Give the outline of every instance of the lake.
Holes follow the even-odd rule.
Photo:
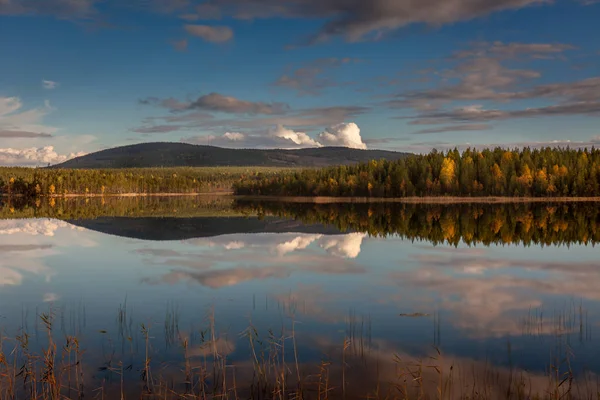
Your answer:
[[[21,391],[28,393],[60,391],[66,396],[139,396],[140,391],[163,399],[186,395],[198,398],[293,398],[300,391],[304,398],[361,398],[446,397],[525,398],[532,393],[555,396],[585,397],[598,392],[600,307],[600,209],[597,203],[437,204],[297,204],[216,198],[166,198],[92,199],[43,199],[36,204],[5,204],[0,207],[0,316],[4,357],[0,357],[0,398]],[[48,353],[54,361],[53,368],[48,369]]]

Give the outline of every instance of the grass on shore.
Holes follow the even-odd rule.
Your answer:
[[[100,359],[86,348],[83,340],[76,335],[57,334],[59,318],[52,309],[38,316],[40,338],[24,329],[15,338],[0,335],[0,399],[7,399],[175,399],[273,399],[306,400],[369,399],[379,400],[424,399],[594,399],[600,397],[600,383],[596,375],[587,372],[575,377],[570,361],[573,357],[566,336],[577,331],[577,324],[584,330],[583,309],[575,307],[557,315],[549,322],[538,313],[531,313],[523,323],[524,335],[555,335],[557,350],[548,364],[546,373],[527,372],[513,365],[510,341],[507,350],[509,367],[497,367],[489,363],[446,355],[436,347],[426,356],[417,357],[391,349],[384,344],[375,345],[365,324],[354,315],[349,315],[345,333],[339,343],[325,341],[316,334],[311,338],[314,348],[322,353],[320,362],[304,362],[299,351],[298,322],[292,313],[283,321],[280,331],[270,330],[262,336],[251,322],[247,329],[239,334],[239,342],[245,342],[248,353],[242,360],[234,356],[236,343],[217,330],[214,311],[208,313],[205,322],[206,329],[194,333],[181,331],[177,309],[168,310],[163,324],[141,324],[134,328],[126,302],[118,309],[116,338],[101,330],[103,355]],[[166,348],[177,348],[181,357],[175,362],[161,361],[153,339],[161,330],[164,335]],[[121,360],[116,355],[119,346],[126,356]],[[40,342],[44,342],[39,352],[32,349]]]

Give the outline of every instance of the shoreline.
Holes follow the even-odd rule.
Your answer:
[[[319,196],[287,196],[235,195],[233,191],[218,191],[214,192],[192,193],[131,193],[109,194],[60,194],[41,196],[41,198],[122,198],[145,197],[228,197],[238,200],[263,201],[274,201],[286,203],[303,203],[324,204],[347,203],[401,203],[416,204],[420,203],[429,204],[457,204],[480,203],[557,203],[580,202],[600,202],[600,197],[513,197],[491,196],[465,197],[437,196],[393,198],[377,197],[341,197]],[[9,198],[8,194],[0,194],[0,198]],[[19,198],[23,195],[13,195],[13,197]]]
[[[43,195],[36,198],[120,198],[143,197],[190,197],[213,196],[233,196],[233,192],[229,191],[217,192],[189,193],[131,193],[109,194],[65,194]],[[24,195],[14,195],[10,196],[6,194],[0,194],[0,198],[10,198],[8,197],[22,198]]]
[[[439,196],[395,198],[367,197],[313,197],[291,196],[233,196],[237,199],[244,200],[258,200],[275,201],[291,203],[305,203],[324,204],[347,203],[403,203],[416,204],[420,203],[431,204],[447,204],[490,203],[549,203],[586,202],[600,202],[600,197],[503,197],[499,196],[479,197],[443,197]]]

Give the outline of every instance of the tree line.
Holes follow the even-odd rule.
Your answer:
[[[489,203],[453,204],[361,203],[327,204],[301,203],[291,203],[271,201],[236,200],[234,208],[240,212],[259,215],[259,217],[272,216],[295,219],[307,224],[332,225],[344,232],[363,232],[376,237],[385,237],[389,235],[396,235],[409,240],[430,242],[436,244],[446,244],[457,245],[462,242],[471,245],[481,244],[485,245],[498,244],[543,245],[600,244],[600,208],[592,202],[554,203],[513,203],[493,204]]]
[[[281,173],[281,169],[262,167],[218,167],[184,168],[175,168],[115,169],[56,169],[34,168],[0,168],[0,194],[7,196],[16,196],[33,198],[42,196],[79,195],[102,195],[156,193],[199,193],[231,190],[233,183],[248,176],[255,175],[259,173],[263,176],[270,176],[276,173]]]
[[[549,148],[533,149],[528,148],[511,150],[499,148],[482,150],[468,149],[461,153],[456,149],[445,152],[434,151],[424,155],[416,155],[396,161],[376,160],[351,166],[341,166],[299,171],[287,174],[244,177],[234,185],[235,193],[241,195],[376,197],[443,196],[572,197],[600,197],[600,150],[594,148],[588,149]]]

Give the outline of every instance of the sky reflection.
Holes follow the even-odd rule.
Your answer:
[[[559,337],[573,337],[573,347],[586,353],[581,357],[592,369],[600,368],[594,357],[598,351],[590,350],[591,334],[600,320],[599,308],[600,264],[593,248],[588,246],[552,247],[501,245],[481,247],[434,245],[393,236],[375,238],[363,233],[332,234],[328,232],[240,233],[182,240],[156,241],[119,237],[89,230],[56,220],[0,220],[0,314],[4,330],[13,333],[23,323],[22,310],[52,307],[64,311],[84,303],[88,331],[114,329],[116,312],[126,299],[136,321],[163,325],[171,303],[177,305],[177,318],[182,327],[197,326],[212,306],[220,322],[229,328],[228,339],[219,345],[236,350],[238,337],[251,320],[263,329],[279,325],[282,318],[293,316],[299,321],[298,332],[309,336],[318,334],[329,340],[340,340],[350,324],[375,341],[384,341],[414,355],[423,354],[434,342],[455,356],[482,359],[496,353],[501,364],[508,339],[523,353],[523,364],[542,369],[547,357],[546,348]],[[420,317],[410,318],[399,315],[419,313]]]

